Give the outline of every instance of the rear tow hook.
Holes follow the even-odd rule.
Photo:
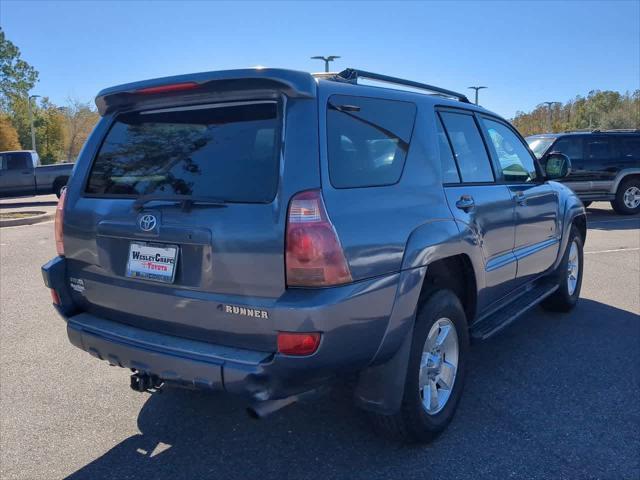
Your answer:
[[[137,372],[132,374],[130,378],[130,386],[134,391],[141,392],[160,393],[162,387],[165,383],[157,376],[144,373]]]

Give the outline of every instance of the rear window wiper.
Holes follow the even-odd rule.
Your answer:
[[[188,211],[193,204],[203,204],[222,207],[222,206],[226,206],[226,202],[220,199],[214,197],[171,194],[150,194],[139,196],[132,205],[132,209],[135,211],[141,211],[146,203],[154,201],[163,201],[180,203],[184,211]]]

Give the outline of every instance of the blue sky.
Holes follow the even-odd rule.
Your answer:
[[[94,1],[43,2],[4,0],[0,1],[0,23],[9,39],[20,47],[23,57],[40,71],[40,81],[32,93],[50,97],[56,103],[63,104],[68,96],[90,101],[100,89],[115,84],[173,74],[261,65],[319,72],[323,65],[308,58],[313,55],[341,54],[333,69],[350,66],[417,80],[472,94],[466,87],[481,84],[490,88],[481,92],[481,105],[511,118],[517,110],[530,110],[543,101],[565,101],[578,94],[585,95],[592,89],[632,90],[640,88],[640,1],[498,2],[297,2],[142,2]]]

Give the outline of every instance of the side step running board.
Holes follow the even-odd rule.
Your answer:
[[[521,295],[514,298],[510,303],[486,317],[480,319],[470,328],[471,338],[478,340],[484,340],[493,336],[509,325],[520,316],[542,301],[557,290],[558,286],[557,282],[542,281]]]

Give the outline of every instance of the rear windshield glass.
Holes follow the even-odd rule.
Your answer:
[[[330,180],[333,186],[339,188],[347,188],[390,185],[398,181],[402,173],[412,133],[416,111],[415,105],[407,102],[338,95],[334,95],[329,100],[327,112],[327,137]]]
[[[270,101],[260,103],[189,107],[120,114],[106,136],[92,168],[86,190],[87,194],[135,196],[151,194],[188,195],[213,197],[230,202],[263,203],[273,201],[277,187],[279,159],[279,137],[278,104]]]
[[[10,170],[29,169],[33,167],[31,153],[27,152],[9,152],[5,153],[0,153],[0,169],[6,170]]]

